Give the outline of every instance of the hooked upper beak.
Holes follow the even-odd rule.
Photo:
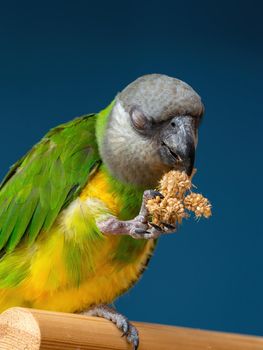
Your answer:
[[[161,143],[160,152],[162,160],[165,164],[170,166],[170,167],[185,171],[189,177],[192,173],[195,159],[195,134],[194,125],[192,117],[186,116],[180,116],[172,119],[168,125],[162,130],[160,135],[161,139]]]

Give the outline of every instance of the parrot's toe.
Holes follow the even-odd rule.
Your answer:
[[[145,191],[144,192],[143,196],[145,201],[146,200],[152,199],[158,196],[162,199],[165,197],[158,191],[156,190],[147,190]]]
[[[128,342],[133,345],[133,350],[137,350],[139,346],[139,335],[137,330],[135,326],[133,326],[130,322],[129,325],[129,330],[126,336]]]
[[[131,234],[132,237],[136,239],[156,239],[160,237],[164,232],[161,230],[157,229],[153,227],[151,227],[151,228],[147,230],[136,229],[135,228],[134,233]]]
[[[126,336],[128,334],[130,325],[128,320],[124,315],[120,314],[116,314],[116,317],[112,318],[111,321],[115,323],[117,327],[123,334],[123,336]]]
[[[134,350],[138,349],[139,343],[139,335],[137,330],[135,326],[133,326],[126,318],[123,323],[121,327],[116,326],[123,331],[123,335],[121,336],[126,337],[126,338],[129,343],[133,345],[133,350]],[[124,330],[125,328],[125,332]]]
[[[139,345],[139,335],[137,330],[136,327],[131,324],[126,317],[107,305],[101,304],[103,305],[97,305],[86,311],[82,312],[82,314],[95,316],[102,317],[114,323],[119,330],[123,333],[122,336],[126,338],[128,343],[132,344],[133,348],[133,350],[137,350]]]
[[[132,231],[131,236],[136,239],[155,239],[159,238],[162,234],[172,233],[175,232],[176,228],[176,226],[164,223],[162,223],[164,227],[164,229],[161,227],[153,223],[149,222],[148,225],[147,229],[137,227]]]

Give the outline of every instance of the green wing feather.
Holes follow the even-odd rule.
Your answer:
[[[100,162],[95,134],[96,115],[87,115],[53,129],[19,161],[11,167],[9,172],[0,185],[0,250],[12,251],[22,239],[27,239],[29,244],[34,241],[42,229],[47,230],[52,226],[60,211],[72,202],[78,195],[87,182],[89,174]]]

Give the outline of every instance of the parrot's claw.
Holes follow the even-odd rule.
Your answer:
[[[160,192],[156,190],[146,190],[144,193],[144,198],[147,200],[152,199],[158,196],[162,199],[164,198],[163,194]]]
[[[156,239],[160,237],[162,235],[163,231],[158,229],[156,229],[153,227],[146,230],[139,229],[135,229],[130,235],[135,239]]]
[[[121,337],[126,337],[128,343],[132,344],[133,348],[133,350],[137,350],[139,345],[139,335],[137,330],[136,327],[131,324],[126,317],[107,305],[98,305],[87,311],[83,312],[81,314],[102,317],[116,324],[117,328],[123,333]]]
[[[162,228],[159,226],[151,222],[148,224],[153,227],[157,230],[162,231]]]
[[[138,228],[134,230],[135,231],[130,234],[133,235],[133,233],[141,235],[139,234],[149,234],[150,232],[146,230],[141,228]]]
[[[133,345],[133,350],[137,350],[139,346],[139,337],[138,332],[136,328],[136,327],[129,323],[129,330],[126,336],[128,342]]]
[[[161,224],[164,226],[164,230],[163,228],[149,221],[148,226],[146,229],[142,228],[136,228],[131,232],[131,236],[136,239],[156,239],[160,237],[163,234],[171,233],[175,231],[176,227],[176,226],[170,224],[164,223]]]
[[[176,226],[166,223],[162,222],[161,224],[166,228],[171,231],[173,232],[176,228]]]

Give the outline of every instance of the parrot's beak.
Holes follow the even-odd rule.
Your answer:
[[[183,170],[190,176],[193,170],[195,158],[195,146],[196,140],[193,119],[192,117],[184,116],[173,118],[169,124],[161,131],[160,135],[161,141],[160,152],[161,158],[164,163],[172,168],[179,170]]]

